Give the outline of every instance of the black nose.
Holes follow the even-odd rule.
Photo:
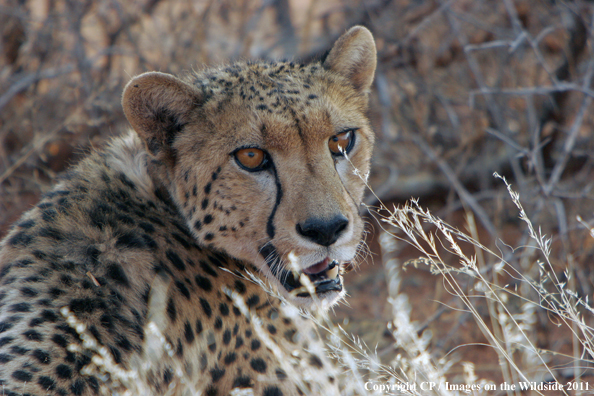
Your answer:
[[[298,233],[311,241],[323,246],[329,246],[333,244],[347,227],[348,225],[348,220],[344,215],[339,215],[330,220],[326,220],[317,218],[311,218],[302,223],[298,223],[296,227]]]

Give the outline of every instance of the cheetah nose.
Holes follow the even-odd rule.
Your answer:
[[[324,246],[330,246],[336,241],[347,227],[348,225],[348,220],[345,216],[341,214],[330,220],[326,220],[317,218],[311,218],[303,222],[296,225],[297,232],[314,243]]]

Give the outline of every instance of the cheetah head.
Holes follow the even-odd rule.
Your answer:
[[[368,94],[376,68],[376,51],[372,34],[364,27],[354,27],[340,37],[326,57],[320,62],[305,64],[282,62],[251,62],[197,72],[181,79],[158,72],[145,73],[131,80],[123,93],[123,107],[128,120],[144,142],[153,159],[154,172],[165,185],[199,244],[253,264],[292,302],[302,306],[310,305],[316,301],[328,307],[345,294],[341,269],[355,261],[362,240],[363,222],[359,213],[374,137],[365,114],[368,106]]]

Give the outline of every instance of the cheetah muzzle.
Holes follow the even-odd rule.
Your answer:
[[[341,36],[323,59],[309,63],[254,61],[194,72],[180,78],[154,71],[134,77],[123,90],[122,107],[133,130],[92,153],[65,174],[37,206],[25,213],[2,242],[0,253],[0,384],[5,395],[95,395],[118,384],[99,371],[93,350],[84,347],[78,330],[94,340],[121,370],[143,369],[138,394],[182,396],[189,394],[226,395],[234,389],[251,388],[255,395],[338,395],[338,372],[323,352],[324,346],[312,321],[299,315],[294,306],[329,308],[346,295],[342,274],[355,264],[362,247],[364,224],[359,215],[374,139],[366,114],[376,63],[376,50],[371,32],[356,26]]]

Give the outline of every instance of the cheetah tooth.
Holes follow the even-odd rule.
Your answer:
[[[328,270],[327,271],[327,275],[329,279],[335,279],[337,276],[339,272],[339,265],[335,265],[334,267]]]

